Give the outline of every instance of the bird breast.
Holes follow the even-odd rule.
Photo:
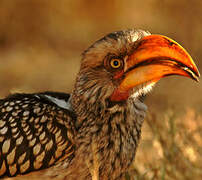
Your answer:
[[[142,123],[145,116],[146,106],[139,100],[130,98],[126,105],[116,105],[110,108],[102,115],[102,112],[100,112],[100,119],[94,121],[93,119],[94,117],[92,112],[85,121],[90,122],[82,125],[82,129],[80,129],[79,135],[77,139],[79,146],[75,156],[76,158],[72,161],[78,166],[77,170],[79,170],[82,166],[82,170],[89,173],[82,173],[86,175],[86,179],[91,176],[96,176],[101,178],[99,179],[108,179],[109,176],[111,180],[112,179],[116,179],[123,176],[123,175],[134,160],[136,150],[140,138],[141,130]]]

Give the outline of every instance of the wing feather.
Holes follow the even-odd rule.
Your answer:
[[[74,122],[75,118],[74,114],[71,110],[60,107],[56,104],[45,97],[46,93],[40,93],[38,94],[16,94],[0,101],[0,177],[9,176],[14,176],[47,168],[61,161],[70,161],[74,156],[74,151],[75,147],[74,142],[74,137],[75,133]],[[54,97],[68,101],[69,95],[65,96],[64,94],[54,93]],[[51,96],[52,95],[49,91],[47,95]]]

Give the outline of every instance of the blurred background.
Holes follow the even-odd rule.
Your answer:
[[[0,7],[0,97],[2,98],[11,93],[20,92],[24,92],[28,93],[51,90],[52,91],[71,92],[77,72],[79,68],[81,53],[94,42],[110,32],[123,29],[134,28],[144,29],[156,34],[162,34],[170,37],[182,45],[191,55],[201,71],[202,67],[202,52],[201,48],[202,36],[202,1],[198,0],[187,1],[185,0],[146,0],[142,1],[136,0],[113,0],[109,1],[87,0],[42,0],[0,0]],[[197,83],[187,78],[177,77],[170,77],[162,79],[145,101],[149,108],[147,119],[143,128],[142,139],[137,154],[135,162],[125,179],[201,179],[202,175],[202,83]]]

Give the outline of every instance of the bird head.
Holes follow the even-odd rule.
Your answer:
[[[189,77],[197,81],[200,76],[196,66],[191,57],[182,46],[170,38],[160,35],[152,35],[148,32],[141,30],[128,30],[124,31],[120,31],[109,34],[96,42],[83,53],[80,72],[78,77],[77,88],[81,87],[79,93],[84,95],[84,99],[94,102],[99,98],[103,100],[108,99],[113,102],[124,102],[130,97],[136,98],[150,91],[155,83],[164,77],[172,75],[177,75]]]

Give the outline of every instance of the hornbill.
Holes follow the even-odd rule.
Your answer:
[[[161,35],[152,35],[147,31],[131,29],[131,30],[118,31],[109,34],[97,41],[82,54],[82,59],[80,69],[78,73],[74,87],[71,94],[52,92],[47,92],[31,94],[14,94],[0,100],[0,177],[15,177],[17,179],[40,179],[89,180],[104,179],[117,180],[122,179],[129,168],[135,157],[136,150],[141,136],[141,128],[145,115],[147,109],[143,102],[143,98],[162,77],[173,75],[179,75],[189,77],[197,81],[199,78],[199,72],[191,57],[182,46],[169,38]]]

